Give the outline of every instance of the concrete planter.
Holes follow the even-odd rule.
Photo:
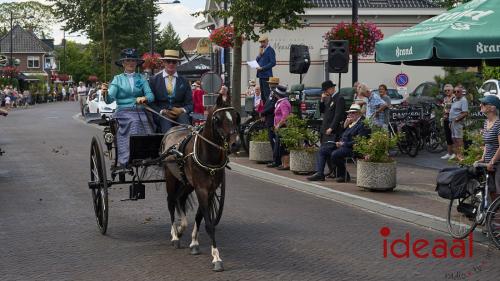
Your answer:
[[[316,168],[316,162],[317,150],[312,151],[308,150],[290,150],[290,171],[298,173],[308,173],[315,172]]]
[[[273,157],[273,152],[271,146],[269,142],[262,142],[250,141],[249,148],[249,160],[251,160],[256,161],[261,163],[265,162],[269,162],[273,160],[272,155]]]
[[[372,190],[378,190],[382,191],[387,190],[393,190],[396,186],[396,162],[386,163],[378,163],[363,161],[361,160],[357,162],[357,186],[367,189]]]

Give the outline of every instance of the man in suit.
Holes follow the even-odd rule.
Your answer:
[[[150,86],[154,94],[155,98],[153,106],[159,113],[176,122],[183,124],[189,124],[189,115],[193,109],[193,103],[191,86],[189,84],[184,78],[179,76],[176,70],[179,60],[179,51],[175,50],[165,50],[164,55],[161,59],[164,66],[164,70],[158,73],[149,80]],[[171,127],[177,125],[165,119],[157,117],[155,121],[161,132],[162,133],[166,133]]]
[[[328,80],[322,83],[322,93],[320,105],[320,112],[323,113],[323,121],[320,129],[321,145],[318,155],[316,166],[316,174],[308,178],[310,181],[319,180],[324,180],[324,168],[332,152],[335,148],[334,144],[339,138],[342,132],[345,115],[345,102],[343,97],[338,93],[336,93],[335,85],[332,81]]]
[[[274,152],[274,147],[277,142],[277,136],[274,130],[274,117],[275,105],[278,98],[272,94],[267,100],[266,100],[262,111],[260,114],[262,119],[264,119],[266,127],[268,130],[268,136],[271,146],[271,147]],[[275,77],[271,77],[268,88],[272,87],[273,88],[277,87],[279,83],[279,78]],[[277,167],[281,165],[281,158],[279,161],[270,163],[266,166],[271,167]]]
[[[256,60],[259,65],[257,69],[257,78],[259,78],[259,82],[261,91],[261,95],[264,101],[266,101],[269,99],[271,91],[268,82],[269,78],[273,76],[272,68],[276,65],[276,56],[275,51],[269,44],[269,40],[267,36],[263,35],[259,39],[260,46],[258,55]]]

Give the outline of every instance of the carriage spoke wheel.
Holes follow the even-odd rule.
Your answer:
[[[99,141],[96,137],[93,137],[91,145],[90,158],[90,177],[91,182],[97,183],[97,187],[91,189],[94,209],[97,222],[99,229],[102,234],[106,234],[108,219],[108,197],[106,169],[104,160],[104,156],[102,152],[102,147]]]
[[[217,188],[210,198],[209,207],[209,213],[212,223],[213,221],[214,226],[218,225],[222,215],[224,205],[225,193],[225,171],[223,171],[224,175],[223,174],[223,179],[222,181]]]

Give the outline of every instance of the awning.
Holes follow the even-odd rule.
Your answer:
[[[376,61],[384,63],[429,66],[480,66],[484,60],[488,65],[500,65],[500,33],[497,29],[500,25],[500,0],[473,0],[398,33],[388,38],[376,43]]]
[[[199,57],[180,65],[177,67],[177,71],[179,74],[184,76],[189,75],[193,75],[199,77],[206,72],[210,71],[210,59],[209,59],[205,57]]]
[[[47,74],[45,73],[34,73],[22,72],[18,74],[18,79],[28,82],[35,81],[40,81],[40,77],[47,77]]]

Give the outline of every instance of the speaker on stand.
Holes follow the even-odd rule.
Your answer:
[[[349,68],[349,42],[346,40],[333,40],[329,41],[328,48],[328,73],[339,73],[339,80],[338,87],[340,90],[341,84],[341,73],[347,73]]]
[[[290,46],[289,73],[300,74],[300,84],[302,84],[302,74],[307,73],[310,66],[310,56],[308,46],[304,45],[295,45],[295,44]]]

